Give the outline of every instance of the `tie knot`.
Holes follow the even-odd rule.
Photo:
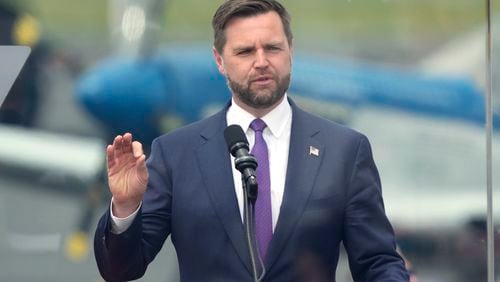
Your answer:
[[[265,129],[267,125],[266,124],[263,120],[259,119],[256,119],[251,122],[250,127],[251,128],[255,131],[257,132],[261,132]]]

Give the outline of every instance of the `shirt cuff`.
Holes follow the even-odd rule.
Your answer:
[[[110,208],[111,222],[111,232],[114,234],[120,234],[126,231],[132,224],[139,210],[142,205],[142,201],[138,207],[133,213],[128,216],[124,218],[121,218],[114,216],[112,206],[113,208],[113,201],[111,200]]]

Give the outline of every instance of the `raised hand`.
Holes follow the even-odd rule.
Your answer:
[[[133,213],[137,208],[142,200],[147,187],[148,177],[148,173],[145,161],[145,156],[142,148],[142,144],[136,141],[132,141],[132,134],[127,133],[122,136],[120,135],[116,136],[112,145],[108,145],[107,150],[107,164],[108,182],[113,198],[113,214],[118,217],[123,218]]]

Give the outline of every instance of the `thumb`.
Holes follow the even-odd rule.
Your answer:
[[[143,154],[136,159],[136,165],[137,173],[138,177],[141,182],[146,185],[148,181],[148,172],[145,160],[146,160],[146,156]]]
[[[133,144],[132,145],[133,155],[136,159],[140,157],[140,156],[144,154],[141,142],[135,141],[131,143]]]

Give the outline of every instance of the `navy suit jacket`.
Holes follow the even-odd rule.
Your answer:
[[[396,253],[393,230],[384,212],[380,182],[367,138],[353,130],[302,111],[290,100],[292,108],[292,124],[289,157],[285,188],[280,214],[265,262],[267,272],[264,281],[335,281],[335,271],[339,255],[339,246],[342,241],[347,251],[350,267],[355,281],[409,281],[402,258]],[[153,142],[152,151],[147,163],[150,178],[141,209],[130,228],[120,235],[110,233],[110,211],[101,218],[95,236],[95,255],[101,275],[108,281],[120,281],[136,279],[143,275],[148,265],[159,251],[168,235],[172,236],[178,259],[181,281],[252,281],[251,265],[233,182],[230,158],[223,135],[226,125],[226,109],[213,116],[160,137]],[[318,155],[310,153],[310,145],[320,150]]]

